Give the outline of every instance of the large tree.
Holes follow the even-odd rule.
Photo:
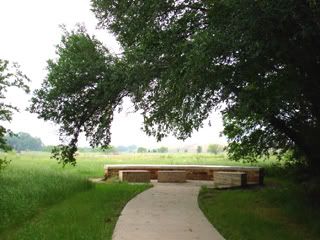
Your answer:
[[[316,171],[320,171],[320,143],[318,139],[320,135],[320,102],[318,98],[320,91],[319,79],[320,73],[320,7],[318,1],[310,0],[299,1],[293,0],[221,0],[201,1],[197,0],[175,1],[130,1],[92,0],[93,10],[99,20],[100,27],[108,29],[116,35],[124,50],[123,56],[117,61],[105,52],[102,55],[114,60],[105,62],[104,68],[110,69],[113,73],[104,78],[106,72],[99,69],[85,71],[87,79],[94,81],[100,76],[103,89],[107,94],[114,93],[113,96],[95,96],[87,97],[83,88],[72,88],[72,94],[82,94],[78,101],[53,102],[51,108],[47,106],[53,93],[61,99],[66,95],[61,89],[54,90],[48,83],[56,85],[68,84],[72,86],[78,81],[82,84],[81,74],[73,75],[77,66],[59,61],[50,65],[48,78],[42,89],[37,93],[36,110],[44,119],[54,119],[63,126],[62,130],[68,135],[77,136],[77,129],[83,128],[94,139],[93,144],[107,144],[100,135],[109,140],[109,130],[112,112],[124,96],[130,96],[138,109],[142,109],[144,117],[145,131],[159,140],[171,132],[181,140],[190,136],[194,129],[199,129],[212,110],[221,108],[225,128],[224,132],[229,140],[229,152],[234,159],[246,158],[251,160],[261,155],[290,149],[304,158],[306,164]],[[72,56],[82,56],[82,60],[95,66],[90,54],[83,56],[82,49],[77,49]],[[104,118],[96,118],[94,127],[89,117],[80,117],[91,110]],[[78,124],[65,126],[63,121],[71,115]],[[94,108],[95,104],[90,100],[87,104],[78,105],[86,99],[94,99],[104,107]],[[62,111],[69,106],[73,108],[74,114]],[[60,74],[57,69],[65,68],[65,75]],[[101,129],[101,134],[95,135],[95,129]],[[90,53],[95,53],[97,48],[92,46]],[[116,100],[110,106],[110,99]],[[94,40],[95,46],[101,46]],[[59,112],[59,119],[54,115]],[[73,49],[65,45],[65,49]],[[106,119],[108,123],[101,125]],[[90,122],[90,128],[85,127]]]
[[[197,0],[175,1],[121,1],[93,0],[93,7],[101,26],[113,31],[124,48],[127,60],[132,66],[133,81],[140,83],[135,99],[138,106],[144,110],[146,131],[160,138],[172,130],[179,138],[185,138],[202,125],[203,121],[216,106],[222,106],[225,129],[224,132],[230,141],[229,152],[236,159],[245,157],[253,159],[262,154],[267,154],[272,150],[284,150],[291,149],[305,157],[307,164],[316,170],[320,170],[320,140],[320,100],[320,8],[319,1],[309,0],[221,0],[201,1]]]

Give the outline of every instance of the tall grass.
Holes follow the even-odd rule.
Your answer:
[[[1,215],[0,228],[0,233],[9,227],[13,227],[31,218],[38,213],[41,209],[64,199],[77,192],[85,191],[91,188],[93,186],[87,180],[85,176],[80,175],[71,172],[66,169],[58,169],[53,162],[46,160],[37,160],[23,159],[23,156],[13,156],[14,158],[11,164],[0,175],[0,211]]]
[[[64,168],[55,161],[50,158],[48,153],[27,153],[19,154],[9,153],[6,157],[12,160],[9,166],[0,173],[0,239],[79,239],[81,234],[85,236],[85,232],[76,230],[76,225],[80,224],[78,227],[85,230],[88,226],[85,220],[78,219],[74,222],[75,234],[73,235],[68,230],[72,224],[67,221],[73,221],[75,217],[87,214],[86,219],[96,220],[99,215],[99,222],[93,222],[90,226],[92,231],[87,239],[104,239],[108,235],[111,239],[111,234],[117,217],[125,203],[138,192],[144,190],[148,186],[136,186],[120,184],[113,184],[97,187],[88,181],[88,177],[103,176],[103,166],[105,162],[105,158],[90,155],[86,156],[82,154],[79,158],[77,167],[67,166]],[[103,237],[99,238],[94,238],[94,232],[103,232]],[[104,219],[105,216],[111,216],[111,220],[106,223]],[[55,234],[52,229],[59,230]],[[89,216],[91,209],[93,216]],[[80,227],[81,223],[86,224]],[[76,231],[80,235],[77,237]],[[52,236],[48,235],[50,231]]]
[[[148,185],[132,185],[126,184],[112,183],[110,184],[99,184],[87,191],[75,194],[63,201],[57,203],[49,208],[42,211],[17,228],[6,232],[2,236],[0,233],[0,239],[9,240],[33,240],[37,239],[56,240],[68,240],[72,239],[79,240],[111,240],[114,227],[122,209],[129,200],[137,194],[146,189]]]

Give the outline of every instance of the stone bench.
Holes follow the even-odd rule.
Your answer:
[[[179,183],[186,182],[187,171],[177,171],[173,170],[171,171],[158,171],[158,182],[163,182]]]
[[[247,174],[244,172],[224,172],[220,171],[218,172],[214,172],[214,183],[215,187],[220,188],[239,187],[246,186],[247,184]]]
[[[111,178],[109,177],[119,176],[119,171],[132,170],[144,170],[149,171],[151,175],[151,179],[158,179],[158,171],[187,171],[187,180],[199,180],[214,181],[214,173],[222,171],[223,172],[243,172],[247,173],[247,185],[256,184],[263,184],[264,174],[264,169],[259,167],[245,166],[228,166],[206,165],[166,165],[144,164],[131,164],[109,165],[109,164],[104,167],[105,174],[105,178]]]
[[[119,177],[120,181],[133,182],[150,182],[150,172],[146,170],[121,170],[123,171],[119,171]]]

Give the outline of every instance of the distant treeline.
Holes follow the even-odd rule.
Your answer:
[[[159,148],[151,148],[139,147],[135,145],[123,146],[110,146],[105,149],[99,148],[83,147],[79,147],[78,150],[80,152],[99,152],[108,154],[129,153],[169,153],[167,152],[176,153],[180,153],[195,152],[200,153],[205,152],[214,154],[218,154],[224,152],[224,146],[217,144],[209,144],[204,147],[200,146],[190,146],[182,148],[170,149],[167,147],[163,146]],[[52,145],[44,145],[40,138],[34,137],[28,133],[22,132],[14,134],[8,134],[5,138],[7,142],[12,148],[14,150],[18,152],[25,151],[38,151],[51,152],[54,146]]]
[[[100,148],[82,147],[78,147],[78,152],[89,152],[93,153],[97,152],[113,154],[122,153],[135,153],[137,150],[137,146],[135,145],[131,145],[127,146],[110,146],[107,148]],[[48,145],[50,146],[45,146],[42,151],[51,152],[54,146],[52,145]]]
[[[137,150],[138,153],[165,153],[169,152],[174,153],[189,153],[187,152],[194,153],[200,153],[205,152],[215,154],[219,154],[224,152],[224,146],[219,144],[210,144],[203,147],[204,146],[197,146],[191,145],[193,146],[188,146],[180,148],[175,148],[169,149],[166,147],[162,147],[154,149],[150,149],[143,147],[138,147]]]
[[[52,145],[45,145],[40,138],[34,137],[32,136],[28,133],[22,132],[18,132],[20,133],[14,133],[8,134],[4,137],[9,146],[14,150],[18,152],[25,151],[38,151],[51,152],[51,150],[55,147]],[[135,145],[131,145],[127,146],[116,146],[118,147],[111,146],[105,149],[99,148],[84,147],[80,147],[78,148],[79,152],[94,152],[117,153],[125,153],[123,152],[131,153],[136,152],[138,147]]]
[[[34,137],[27,133],[23,132],[18,132],[20,133],[12,133],[5,136],[5,139],[9,146],[14,150],[18,152],[25,151],[42,151],[45,146],[44,145],[40,138],[38,138]]]
[[[137,150],[138,153],[148,153],[146,152],[153,153],[166,153],[168,152],[168,148],[166,147],[162,147],[158,148],[148,149],[143,147],[139,147]]]

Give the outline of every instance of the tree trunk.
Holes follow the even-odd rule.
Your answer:
[[[320,129],[316,128],[309,129],[308,131],[300,129],[294,129],[287,126],[285,122],[281,120],[274,117],[270,117],[270,122],[274,128],[283,133],[290,139],[294,142],[296,146],[302,153],[305,156],[307,164],[311,173],[315,175],[320,175]]]

